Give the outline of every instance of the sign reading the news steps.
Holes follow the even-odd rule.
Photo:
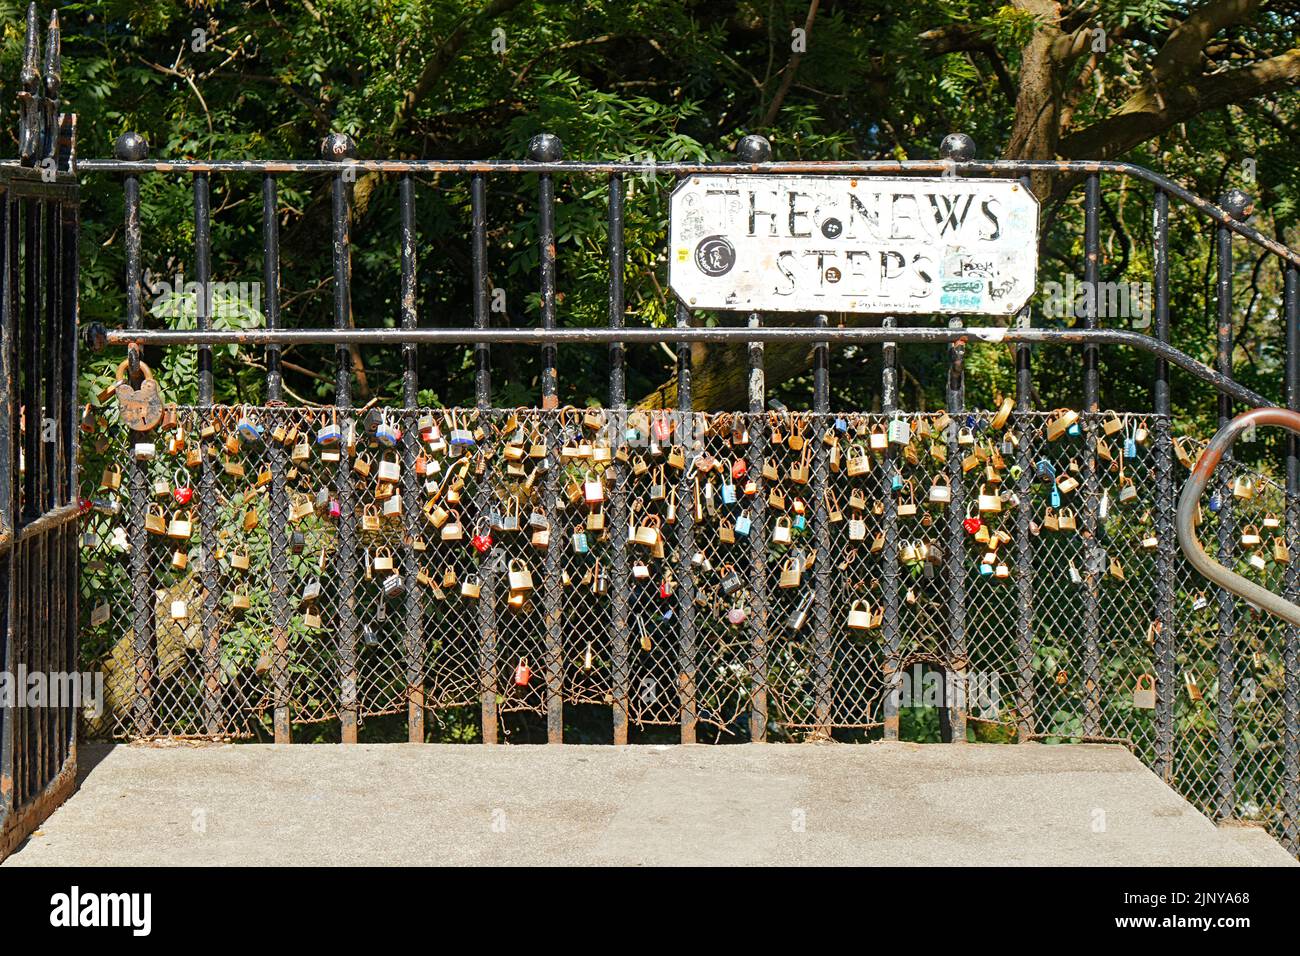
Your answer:
[[[745,311],[887,313],[970,313],[1004,315],[1015,313],[1025,305],[1035,290],[1039,209],[1037,199],[1016,180],[749,175],[687,177],[677,186],[670,200],[670,286],[691,308]]]

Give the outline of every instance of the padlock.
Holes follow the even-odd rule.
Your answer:
[[[734,605],[726,611],[726,619],[728,624],[734,627],[739,627],[744,623],[747,617],[747,612],[743,605]]]
[[[182,512],[178,510],[173,512],[172,516],[167,526],[166,536],[180,540],[187,540],[191,537],[193,530],[193,512]]]
[[[514,672],[513,680],[515,685],[522,687],[527,686],[531,680],[532,672],[525,658],[521,658]]]
[[[579,524],[575,528],[572,535],[572,548],[575,554],[585,554],[589,553],[589,541],[583,525]]]
[[[721,589],[725,595],[730,596],[743,589],[744,583],[740,575],[731,564],[726,564],[720,570],[720,585]]]
[[[400,573],[393,573],[386,576],[383,580],[381,585],[385,598],[390,600],[405,594],[406,589],[404,579]]]
[[[389,450],[384,452],[379,463],[377,473],[377,479],[382,482],[394,483],[400,480],[401,474],[401,468],[396,451]]]
[[[888,427],[887,436],[888,444],[907,445],[911,443],[911,429],[907,420],[900,415],[895,415],[891,420]]]
[[[129,360],[124,360],[118,367],[116,374],[117,383],[112,390],[117,400],[122,424],[132,431],[143,432],[151,431],[159,425],[163,416],[162,398],[157,384],[149,367],[142,361],[137,364],[143,377],[137,386],[131,386],[128,377]]]
[[[947,475],[940,473],[933,480],[928,495],[928,499],[931,503],[945,505],[951,502],[951,486]]]
[[[1063,473],[1056,479],[1056,488],[1063,494],[1069,494],[1076,490],[1079,486],[1078,480],[1071,474],[1067,473]]]
[[[1062,437],[1078,423],[1079,412],[1069,409],[1058,409],[1049,416],[1046,427],[1046,436],[1049,441],[1056,441]]]
[[[582,498],[589,505],[601,504],[604,500],[604,491],[603,484],[599,477],[587,472],[582,483]]]
[[[1156,705],[1156,687],[1154,678],[1151,674],[1145,673],[1138,676],[1133,692],[1133,707],[1141,709],[1154,709]]]
[[[532,590],[534,585],[531,572],[526,564],[519,558],[511,560],[508,566],[508,582],[510,590],[518,592]]]
[[[880,625],[883,615],[873,611],[867,601],[858,599],[852,603],[847,621],[848,628],[856,630],[870,630]]]
[[[1261,536],[1255,525],[1246,525],[1243,529],[1240,538],[1241,544],[1245,547],[1254,547],[1259,545],[1262,540]]]
[[[1280,536],[1275,536],[1272,543],[1273,559],[1276,563],[1283,564],[1289,563],[1290,554],[1288,545],[1284,539]]]
[[[460,589],[460,595],[465,598],[472,599],[478,599],[481,594],[481,583],[476,575],[469,575],[461,582]],[[447,585],[445,582],[446,575],[444,573],[444,586],[454,586],[454,577],[452,579],[453,585]]]
[[[1243,499],[1250,499],[1254,497],[1255,493],[1254,485],[1249,476],[1241,475],[1234,479],[1232,486],[1232,493],[1236,498]]]
[[[786,515],[780,515],[776,519],[772,529],[771,539],[774,544],[789,544],[792,540],[791,518]]]
[[[375,548],[373,560],[373,569],[376,571],[386,572],[393,571],[395,567],[394,558],[391,551],[386,547]]]
[[[982,513],[995,513],[1002,511],[1002,504],[1000,496],[995,492],[990,492],[987,485],[981,485],[978,496],[978,510]]]
[[[752,526],[752,520],[749,515],[745,513],[741,513],[736,516],[734,524],[734,530],[736,535],[741,536],[749,536]]]

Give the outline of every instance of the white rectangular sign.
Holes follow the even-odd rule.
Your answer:
[[[1035,289],[1039,207],[1036,198],[1016,180],[755,175],[686,177],[670,199],[670,286],[691,308],[745,311],[803,312],[1012,314],[1026,304]]]

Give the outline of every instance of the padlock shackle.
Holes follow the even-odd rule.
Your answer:
[[[1214,584],[1256,605],[1293,626],[1300,627],[1300,607],[1211,559],[1205,551],[1195,533],[1194,518],[1197,505],[1221,460],[1243,431],[1252,426],[1263,425],[1282,427],[1296,435],[1300,435],[1300,412],[1274,407],[1265,407],[1242,413],[1225,424],[1210,441],[1199,457],[1182,491],[1176,513],[1177,536],[1184,556],[1197,572]]]

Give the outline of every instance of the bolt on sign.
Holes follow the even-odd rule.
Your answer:
[[[692,308],[745,311],[1012,314],[1023,308],[1035,290],[1039,207],[1036,199],[1019,181],[990,179],[906,178],[756,175],[687,177],[677,186],[670,200],[670,286]]]

